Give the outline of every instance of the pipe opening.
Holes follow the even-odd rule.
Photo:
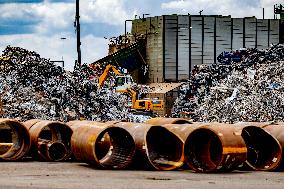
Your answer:
[[[0,122],[0,158],[8,160],[15,160],[20,158],[24,156],[23,155],[27,153],[30,147],[30,138],[29,134],[27,130],[24,126],[19,123],[15,121],[8,121],[10,120],[6,121]]]
[[[15,133],[15,129],[13,129],[8,125],[0,123],[0,155],[2,155],[9,151],[13,145],[13,143],[14,143],[12,139],[16,140],[17,141],[19,140],[17,134]],[[15,137],[12,137],[13,136]]]
[[[185,143],[184,151],[187,164],[192,168],[197,171],[206,172],[214,170],[218,167],[222,160],[222,155],[223,149],[222,144],[218,136],[212,131],[208,129],[204,129],[202,128],[194,131],[190,134]]]
[[[151,127],[147,133],[146,138],[147,147],[148,153],[148,157],[151,163],[155,166],[160,168],[161,169],[166,169],[171,168],[174,166],[178,167],[182,165],[181,161],[183,157],[183,142],[174,134],[166,129],[166,128],[158,126],[153,126],[155,127]]]
[[[47,158],[45,159],[56,161],[61,160],[66,156],[67,150],[65,147],[65,145],[60,142],[55,142],[41,139],[38,143],[39,147],[38,146],[39,152],[39,153],[45,157]]]
[[[43,157],[43,158],[47,160],[58,161],[62,160],[69,156],[71,152],[70,147],[71,146],[70,141],[72,133],[72,132],[71,128],[70,128],[64,124],[58,123],[51,123],[46,126],[42,128],[41,132],[39,134],[38,141],[38,145],[40,145],[39,151],[39,155]],[[43,141],[48,141],[43,144],[41,144],[42,142]],[[42,145],[46,145],[44,146],[46,147],[42,146]]]
[[[259,170],[264,169],[264,170],[271,169],[278,165],[279,162],[281,157],[281,147],[278,142],[277,140],[276,140],[269,134],[261,128],[253,126],[249,126],[244,128],[241,135],[243,138],[247,146],[248,151],[247,156],[247,163],[252,167]]]
[[[48,150],[48,154],[51,159],[56,160],[63,159],[65,156],[67,152],[67,151],[64,144],[63,144],[59,142],[53,142],[55,143],[50,144]]]
[[[95,154],[98,159],[99,159],[99,163],[105,168],[109,169],[113,168],[117,169],[121,169],[127,167],[131,162],[133,158],[135,151],[135,143],[131,135],[125,130],[121,128],[115,127],[110,127],[112,128],[108,128],[98,136],[95,146]]]
[[[98,141],[97,139],[96,148],[96,155],[98,159],[101,159],[105,157],[109,151],[111,147],[111,143],[109,134],[107,133],[105,133]]]

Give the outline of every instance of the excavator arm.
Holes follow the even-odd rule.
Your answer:
[[[107,65],[103,73],[99,78],[99,84],[98,82],[99,88],[102,88],[110,72],[111,71],[112,71],[117,75],[121,75],[120,71],[115,68],[115,66],[108,64],[110,65]]]
[[[128,87],[127,92],[131,97],[132,104],[132,108],[134,108],[136,100],[137,100],[137,92],[134,90],[130,88],[129,89]]]

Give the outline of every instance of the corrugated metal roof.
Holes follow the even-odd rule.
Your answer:
[[[174,89],[179,87],[179,86],[183,84],[184,83],[151,83],[150,85],[149,83],[150,90],[149,94],[152,93],[163,93],[163,94],[168,92]]]

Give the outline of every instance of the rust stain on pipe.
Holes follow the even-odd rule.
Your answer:
[[[0,154],[3,154],[7,152],[13,145],[13,143],[0,143]]]
[[[185,160],[186,164],[191,168],[197,172],[218,172],[229,171],[233,170],[243,163],[246,159],[247,155],[247,151],[245,143],[240,134],[235,133],[237,130],[229,124],[213,123],[206,123],[198,125],[200,126],[190,133],[185,142],[184,150]]]
[[[278,169],[281,163],[282,149],[281,145],[277,139],[277,137],[274,137],[272,133],[273,132],[273,128],[277,129],[278,128],[271,125],[267,123],[247,122],[249,123],[242,123],[234,124],[235,127],[240,129],[243,138],[247,146],[248,151],[248,155],[246,163],[248,166],[254,170],[271,171]]]
[[[24,157],[29,151],[31,144],[31,139],[28,131],[24,126],[24,125],[17,121],[12,119],[0,119],[0,138],[1,146],[0,159],[9,161],[18,160]]]
[[[132,137],[125,129],[113,126],[112,127],[113,123],[102,123],[86,121],[83,121],[75,123],[75,122],[67,124],[73,124],[72,128],[75,128],[71,140],[72,151],[76,159],[80,160],[100,168],[109,169],[124,169],[128,167],[132,162],[135,152],[135,145],[134,141]]]
[[[67,125],[63,123],[55,121],[37,120],[30,120],[23,123],[29,131],[31,136],[32,142],[32,153],[33,157],[37,157],[43,160],[50,161],[60,161],[65,160],[69,158],[71,154],[71,145],[70,143],[72,132],[71,128]]]
[[[111,124],[107,124],[102,122],[92,121],[85,120],[81,121],[80,120],[76,120],[74,121],[70,121],[66,123],[73,131],[78,128],[84,126],[82,127],[87,126],[93,126],[97,127],[99,126],[104,127],[112,125],[112,122]]]
[[[181,118],[168,118],[156,117],[158,118],[153,118],[149,120],[148,119],[145,123],[153,125],[157,125],[172,124],[188,124],[192,123],[191,121]]]
[[[96,156],[100,157],[99,158],[99,159],[103,157],[109,150],[111,146],[111,143],[109,134],[106,132],[100,140],[96,142],[96,146],[97,152]],[[87,126],[104,127],[110,126],[114,124],[112,123],[107,123],[109,124],[103,123],[102,122],[83,120],[85,121],[74,120],[76,121],[72,121],[65,123],[69,126],[70,126],[73,131],[73,132],[77,129],[81,127]]]
[[[183,143],[181,139],[164,127],[160,126],[155,126],[148,124],[138,123],[120,122],[114,124],[114,126],[124,128],[131,134],[135,141],[137,152],[135,156],[134,168],[157,170],[172,170],[177,168],[183,165]]]

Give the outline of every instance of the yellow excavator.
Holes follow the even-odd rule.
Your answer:
[[[146,98],[142,99],[137,99],[137,93],[133,88],[133,80],[131,76],[127,74],[121,74],[121,72],[113,65],[108,64],[105,68],[104,72],[103,73],[99,78],[99,82],[98,84],[99,88],[102,88],[111,71],[115,73],[116,75],[115,91],[128,94],[131,98],[131,108],[135,110],[152,111],[156,111],[163,110],[164,106],[164,104],[163,100]]]
[[[121,74],[121,73],[115,66],[108,64],[110,65],[107,65],[103,73],[99,78],[98,84],[99,88],[102,88],[111,71],[115,73],[116,75],[116,81],[115,86],[116,84],[115,91],[118,92],[125,92],[129,91],[126,89],[131,88],[131,87],[133,83],[133,80],[131,76],[129,75],[125,75]]]

